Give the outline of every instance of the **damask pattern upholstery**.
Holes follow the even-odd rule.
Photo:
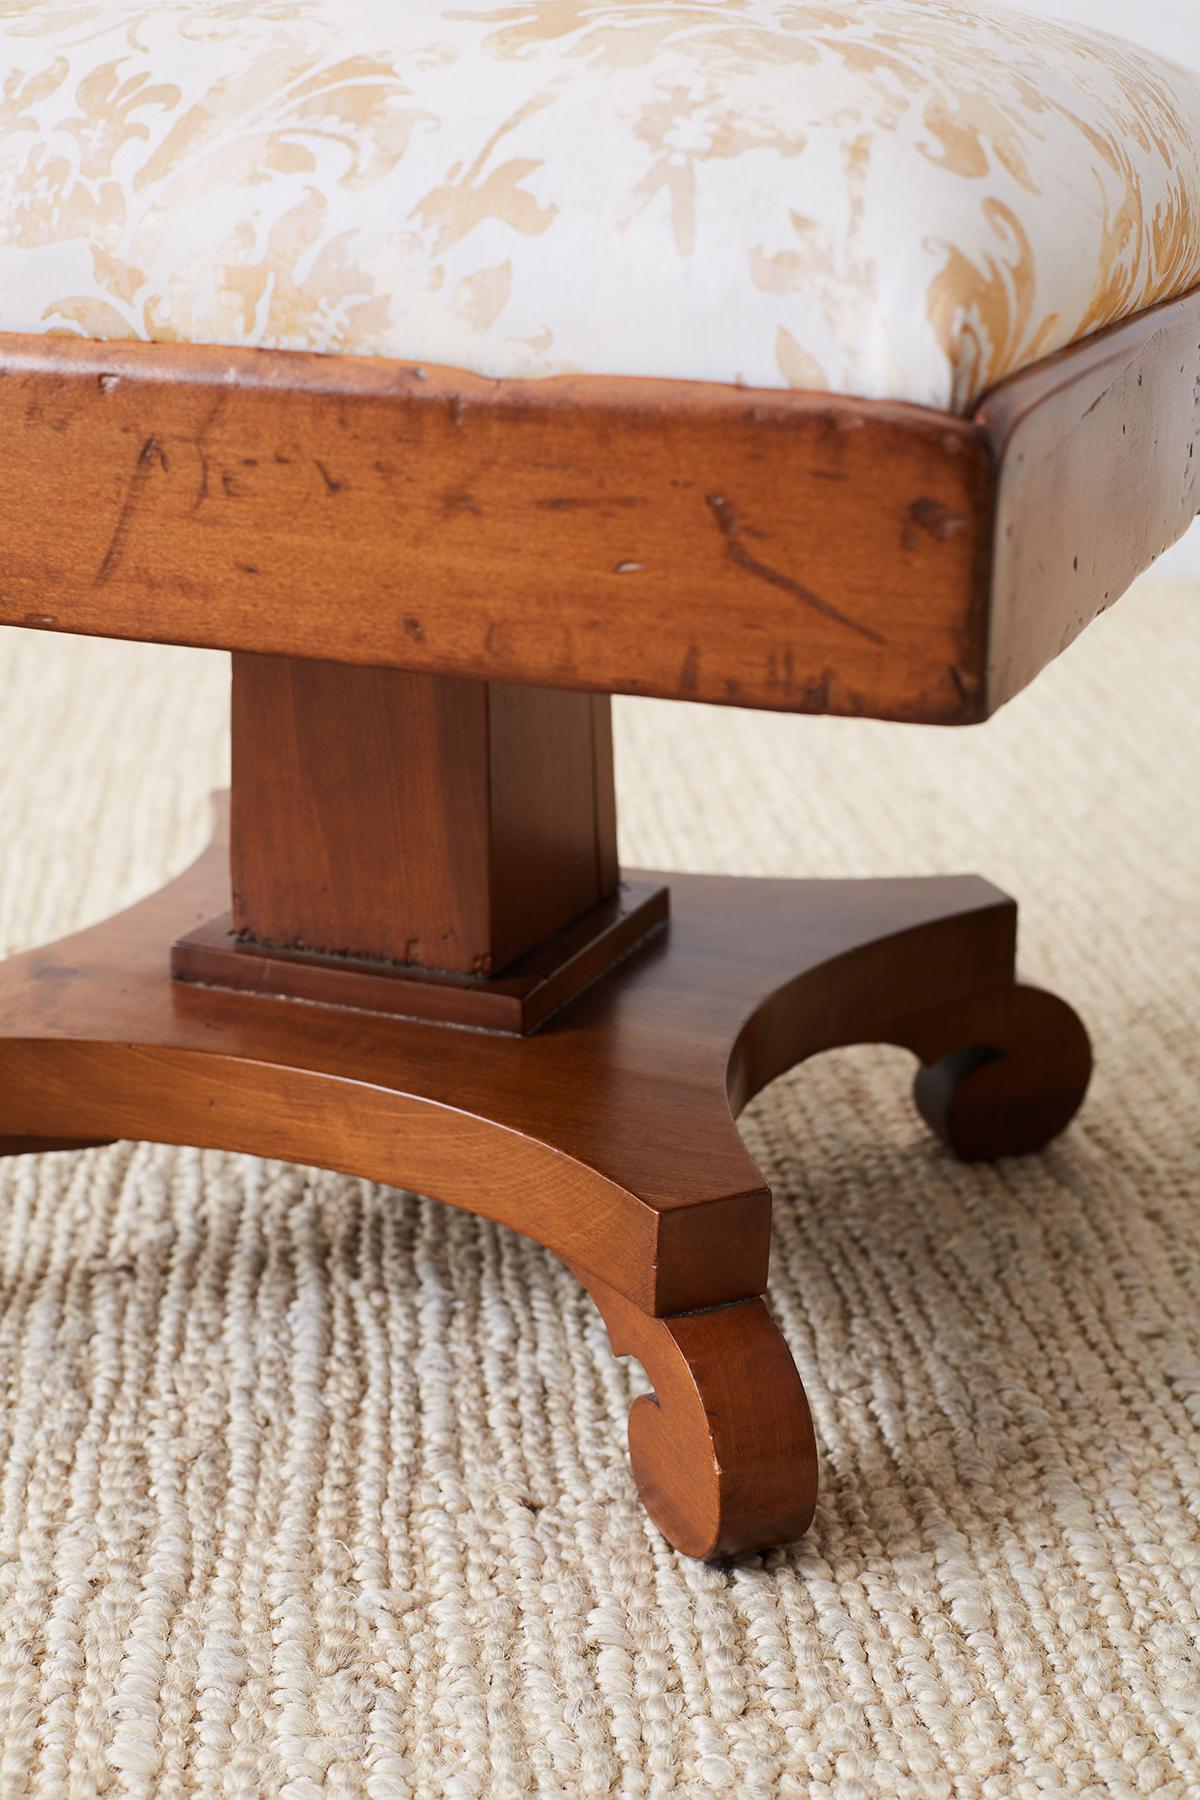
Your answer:
[[[975,0],[0,0],[0,330],[382,354],[517,378],[572,372],[658,375],[832,391],[964,411],[997,380],[1108,323],[1200,284],[1200,78],[1108,37]]]

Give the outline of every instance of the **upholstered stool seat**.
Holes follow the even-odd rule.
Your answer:
[[[653,3],[451,4],[449,0],[308,0],[268,6],[121,3],[10,9],[0,31],[0,330],[371,354],[444,364],[498,378],[578,373],[673,377],[911,401],[959,413],[1013,371],[1200,281],[1200,80],[1107,37],[976,0],[663,0]]]
[[[1200,81],[1116,41],[971,0],[70,0],[5,8],[0,26],[0,624],[208,646],[232,653],[232,784],[209,855],[132,912],[0,967],[0,1155],[142,1137],[319,1164],[461,1205],[536,1238],[574,1269],[655,1389],[630,1412],[632,1466],[651,1515],[676,1547],[700,1557],[773,1545],[806,1529],[816,1500],[816,1436],[791,1350],[766,1306],[772,1199],[734,1124],[749,1097],[803,1058],[845,1043],[888,1042],[913,1052],[920,1115],[963,1158],[1036,1152],[1067,1126],[1087,1091],[1092,1050],[1072,1008],[1016,976],[1016,905],[977,877],[788,882],[620,869],[609,700],[612,693],[948,725],[983,721],[1061,652],[1200,513]]]

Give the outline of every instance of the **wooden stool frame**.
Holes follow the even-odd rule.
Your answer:
[[[161,893],[108,923],[0,966],[0,1150],[13,1154],[128,1137],[220,1147],[309,1162],[430,1193],[524,1231],[562,1256],[596,1297],[616,1351],[640,1358],[655,1389],[630,1415],[632,1464],[647,1507],[673,1544],[699,1557],[763,1548],[806,1529],[817,1492],[813,1431],[794,1363],[765,1306],[771,1198],[733,1123],[749,1096],[796,1061],[838,1044],[888,1040],[915,1053],[920,1112],[959,1154],[982,1158],[1037,1149],[1065,1126],[1082,1100],[1092,1063],[1086,1034],[1068,1005],[1017,981],[1015,905],[976,878],[790,883],[619,870],[608,694],[619,692],[951,724],[985,719],[1113,600],[1200,512],[1200,292],[1120,325],[1003,384],[970,419],[820,396],[602,378],[518,384],[364,359],[28,338],[0,340],[0,477],[7,500],[0,624],[218,647],[234,652],[234,786],[209,853]]]

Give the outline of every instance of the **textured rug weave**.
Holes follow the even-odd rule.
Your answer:
[[[592,1305],[550,1256],[514,1235],[428,1201],[323,1173],[220,1154],[132,1146],[0,1163],[0,1794],[466,1797],[559,1796],[1194,1796],[1200,1789],[1200,1167],[1198,1163],[1196,710],[1200,595],[1155,588],[1132,597],[987,729],[957,733],[620,703],[618,750],[626,859],[747,872],[855,874],[980,869],[1022,897],[1025,973],[1072,998],[1093,1028],[1100,1072],[1078,1125],[1039,1159],[960,1167],[924,1134],[908,1101],[909,1060],[897,1051],[842,1051],[779,1081],[744,1118],[745,1136],[779,1197],[771,1303],[796,1355],[816,1417],[825,1481],[815,1529],[801,1546],[725,1568],[678,1559],[645,1521],[625,1467],[625,1413],[640,1374],[612,1359]],[[157,884],[205,839],[207,790],[224,777],[225,667],[215,655],[7,634],[0,636],[0,951],[21,948],[101,916]]]

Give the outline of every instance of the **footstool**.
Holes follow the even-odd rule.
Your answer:
[[[620,869],[608,697],[613,693],[960,726],[986,719],[1123,592],[1200,510],[1200,80],[1117,41],[976,0],[411,0],[301,0],[270,6],[85,1],[9,10],[1,26],[0,624],[222,648],[233,655],[233,779],[211,851],[155,898],[0,970],[0,1149],[12,1155],[138,1137],[297,1160],[428,1193],[527,1233],[567,1261],[654,1387],[630,1414],[632,1466],[648,1509],[673,1545],[696,1557],[767,1547],[805,1531],[817,1491],[814,1435],[796,1367],[765,1303],[772,1199],[733,1122],[753,1093],[799,1060],[836,1045],[882,1040],[915,1053],[917,1107],[962,1157],[1035,1152],[1069,1123],[1090,1077],[1088,1036],[1066,1003],[1017,980],[1015,904],[979,878],[780,882]]]

